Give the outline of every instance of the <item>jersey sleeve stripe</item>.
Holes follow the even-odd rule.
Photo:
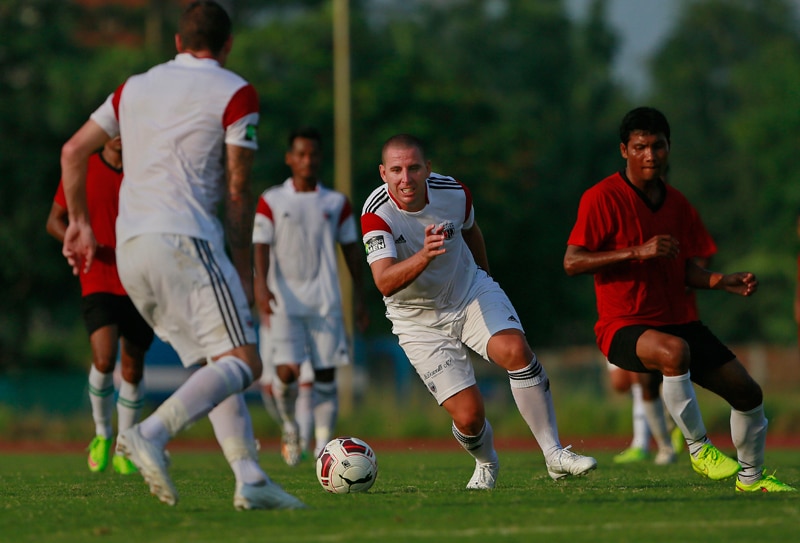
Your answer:
[[[270,220],[270,221],[274,222],[273,217],[272,211],[269,205],[265,199],[262,196],[258,201],[256,209],[256,213],[264,216]]]
[[[118,121],[119,119],[119,109],[122,91],[126,83],[121,83],[115,91],[112,98],[112,104],[115,116]]]
[[[240,88],[232,97],[227,106],[222,118],[223,128],[227,128],[237,121],[252,113],[259,113],[259,105],[257,92],[251,84],[247,84]]]
[[[342,208],[339,219],[338,224],[340,226],[353,214],[351,205],[349,199],[345,198],[343,207]]]
[[[393,232],[387,222],[379,216],[373,213],[364,213],[361,218],[362,232],[364,236],[373,231],[384,231],[389,233]]]

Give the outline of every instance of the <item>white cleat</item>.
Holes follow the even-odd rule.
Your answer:
[[[252,484],[237,484],[236,490],[234,496],[234,507],[238,510],[269,509],[303,509],[307,507],[304,503],[294,496],[283,490],[279,485],[268,479],[260,483]]]
[[[159,449],[149,441],[142,437],[137,424],[119,434],[117,449],[123,453],[137,468],[150,488],[150,492],[162,502],[172,506],[177,505],[178,495],[167,471],[169,460],[164,450]]]
[[[570,475],[577,476],[581,476],[597,468],[597,461],[591,457],[579,455],[569,450],[571,445],[557,451],[547,465],[548,473],[553,480],[558,480]]]
[[[676,462],[677,456],[674,450],[671,446],[667,446],[663,447],[660,447],[654,459],[654,463],[659,466],[668,465]]]
[[[497,476],[499,471],[499,462],[489,463],[480,463],[476,462],[476,466],[473,474],[466,487],[469,490],[490,490],[495,488]]]
[[[293,467],[298,465],[300,463],[302,454],[302,449],[297,432],[285,431],[282,436],[281,454],[286,464]]]

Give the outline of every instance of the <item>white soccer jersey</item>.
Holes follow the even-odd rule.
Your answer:
[[[428,266],[411,284],[389,297],[383,297],[387,307],[436,309],[443,311],[458,307],[464,300],[474,279],[477,268],[474,258],[462,236],[462,229],[469,229],[474,223],[474,212],[471,195],[468,189],[454,178],[432,173],[426,181],[427,205],[419,212],[408,212],[399,208],[384,184],[371,193],[362,210],[361,223],[368,264],[387,257],[395,258],[399,261],[409,258],[423,247],[426,227],[432,224],[442,227],[445,233],[445,253],[433,259]]]
[[[120,194],[119,216],[116,225],[118,246],[131,237],[144,233],[182,234],[223,244],[222,228],[216,216],[217,206],[224,193],[225,173],[223,161],[224,143],[257,149],[255,133],[259,109],[257,92],[246,80],[219,65],[216,60],[196,58],[186,53],[176,55],[174,60],[156,66],[144,73],[132,76],[111,95],[90,117],[110,136],[122,135],[125,173]]]
[[[270,245],[270,262],[267,285],[276,297],[277,310],[292,316],[325,315],[341,312],[341,299],[337,260],[337,243],[346,244],[358,242],[358,235],[350,203],[343,194],[317,184],[317,190],[312,192],[297,192],[290,177],[284,183],[267,189],[259,198],[254,222],[253,243]]]

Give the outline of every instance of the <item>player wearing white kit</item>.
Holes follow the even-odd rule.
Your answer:
[[[439,404],[447,410],[453,420],[452,431],[458,442],[475,458],[476,466],[467,489],[491,489],[495,487],[499,464],[491,426],[485,415],[483,399],[477,386],[472,363],[482,358],[504,368],[508,373],[512,393],[518,408],[543,452],[549,475],[556,480],[571,475],[582,475],[596,468],[596,459],[575,454],[560,444],[548,377],[527,342],[518,316],[503,290],[488,274],[489,267],[482,233],[475,220],[471,195],[467,188],[453,178],[432,173],[420,140],[402,133],[384,143],[379,171],[384,184],[373,191],[363,207],[361,220],[364,245],[376,285],[383,295],[388,317],[403,349],[420,377]]]
[[[335,369],[350,362],[344,323],[337,262],[337,243],[341,246],[349,270],[353,279],[359,327],[363,330],[368,322],[362,299],[361,250],[351,206],[346,196],[319,183],[321,156],[321,134],[314,128],[302,128],[290,133],[285,160],[293,175],[281,184],[267,189],[259,198],[254,222],[253,241],[255,248],[255,296],[261,318],[261,328],[268,327],[271,336],[277,377],[272,384],[277,410],[283,421],[282,455],[289,465],[296,465],[300,460],[302,450],[295,412],[301,361],[309,358],[314,369],[313,400],[315,455],[331,439],[338,412],[338,400]]]
[[[252,299],[251,217],[253,200],[250,185],[250,172],[256,148],[255,129],[260,117],[256,90],[241,77],[223,68],[232,44],[230,19],[222,7],[212,1],[190,3],[180,18],[175,59],[126,80],[62,148],[62,171],[70,218],[63,251],[76,273],[91,266],[96,246],[87,215],[85,201],[86,160],[90,152],[118,133],[126,143],[122,155],[127,168],[121,190],[117,234],[117,262],[121,281],[140,313],[160,337],[173,345],[185,366],[204,364],[148,418],[119,435],[118,448],[136,465],[155,496],[171,506],[179,496],[167,471],[166,444],[177,433],[206,414],[235,476],[234,506],[238,509],[301,508],[304,504],[274,484],[258,464],[251,421],[241,392],[262,372],[248,300]],[[226,229],[233,264],[226,254],[222,226],[215,215],[219,201],[225,199]]]

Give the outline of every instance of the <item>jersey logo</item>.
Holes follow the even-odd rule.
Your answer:
[[[407,243],[407,242],[403,235],[402,234],[395,240],[395,244],[402,244]]]
[[[245,139],[248,141],[256,141],[257,133],[257,126],[248,124],[246,127],[245,134]]]
[[[375,251],[387,248],[386,247],[386,243],[383,235],[379,235],[368,239],[365,243],[365,250],[368,255]]]
[[[453,223],[449,221],[440,224],[437,228],[437,233],[442,234],[445,240],[451,240],[455,234],[455,227]]]

